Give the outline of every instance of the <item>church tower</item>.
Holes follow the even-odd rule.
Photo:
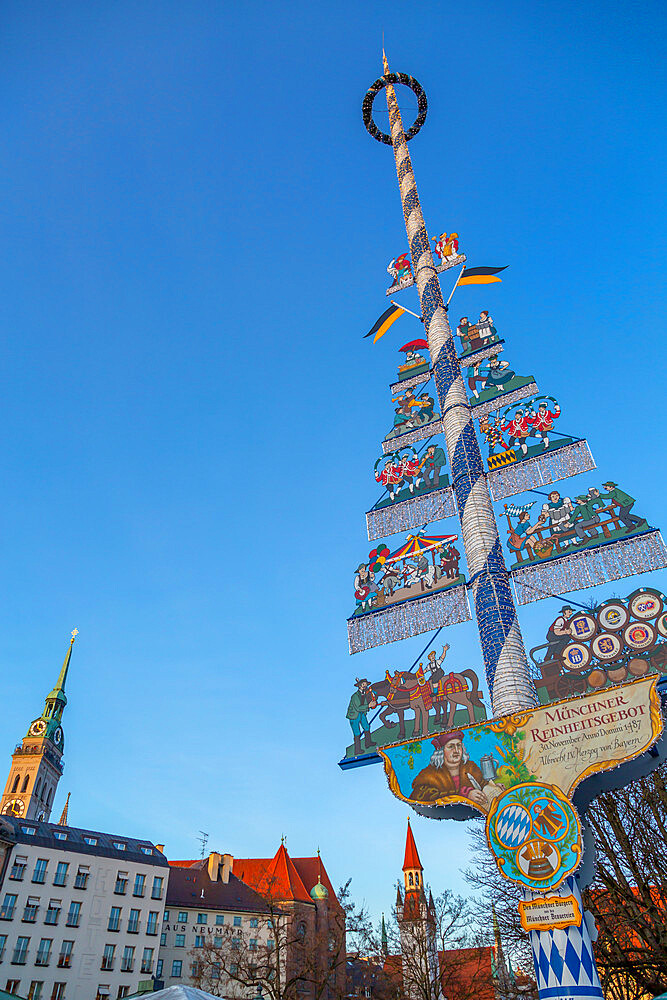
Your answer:
[[[409,820],[408,822],[403,870],[404,880],[404,895],[402,899],[400,886],[397,891],[397,919],[400,929],[404,996],[409,1000],[443,1000],[437,945],[436,913],[432,895],[426,898],[423,879],[423,870]]]
[[[62,759],[64,747],[64,738],[62,726],[62,714],[67,702],[65,686],[73,644],[78,633],[75,628],[55,687],[47,696],[42,714],[31,723],[25,736],[12,755],[12,765],[0,803],[0,813],[25,819],[48,822],[57,785],[63,771]]]

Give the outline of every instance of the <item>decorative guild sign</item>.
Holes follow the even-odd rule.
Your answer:
[[[385,487],[383,495],[366,515],[368,536],[372,540],[438,520],[456,513],[448,476],[442,471],[446,465],[446,452],[437,444],[430,444],[420,453],[411,447],[377,459],[374,470],[375,481]]]
[[[573,926],[578,926],[582,920],[581,909],[577,900],[573,894],[562,896],[547,896],[532,900],[520,901],[518,905],[521,923],[524,931],[539,930],[548,930]]]
[[[348,634],[351,652],[356,652],[376,645],[417,634],[445,624],[469,620],[470,612],[463,575],[459,569],[460,553],[455,544],[458,535],[428,536],[419,532],[408,537],[405,543],[392,553],[386,545],[381,544],[369,554],[368,561],[357,566],[354,579],[354,594],[357,604],[354,614],[348,621]]]

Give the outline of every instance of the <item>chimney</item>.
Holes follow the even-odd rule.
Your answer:
[[[224,883],[228,883],[230,874],[233,870],[233,856],[230,854],[224,854],[222,857],[222,869],[221,878]]]
[[[208,874],[211,881],[218,881],[220,876],[220,867],[222,863],[222,857],[218,852],[213,852],[209,855],[208,862]]]

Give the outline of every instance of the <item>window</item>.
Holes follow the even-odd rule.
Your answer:
[[[20,774],[16,774],[12,787],[11,791],[14,793],[18,791],[18,789],[20,781]]]
[[[240,948],[241,940],[241,939],[237,937],[233,937],[231,940],[231,944],[233,949],[237,950]]]
[[[213,962],[211,968],[211,979],[216,980],[220,980],[221,963],[217,962]]]
[[[8,920],[12,919],[18,895],[7,893],[4,898],[3,904],[0,908],[0,919],[4,919]]]
[[[185,934],[175,934],[175,942],[174,947],[185,947]]]
[[[15,980],[11,979],[7,981],[6,988],[6,992],[13,994],[17,993],[20,984],[20,980]]]
[[[35,961],[35,964],[41,966],[45,966],[49,965],[52,943],[52,939],[47,939],[41,938]]]
[[[300,922],[297,927],[296,934],[298,939],[302,942],[305,940],[307,927],[306,929],[306,923]]]
[[[240,927],[242,923],[242,918],[239,916],[234,916],[233,921],[233,926],[236,927]]]
[[[125,894],[127,889],[127,885],[129,877],[129,873],[125,871],[118,871],[114,890],[115,894]]]
[[[100,984],[97,989],[96,1000],[108,1000],[110,993],[110,988],[108,985]]]
[[[188,915],[187,911],[179,911],[178,916],[178,923],[187,923],[188,919]]]
[[[162,947],[166,946],[167,940],[167,936],[166,932],[162,932],[160,936],[160,946]]]
[[[69,869],[69,864],[64,862],[58,862],[56,873],[54,877],[54,885],[62,886],[66,886],[68,867]]]
[[[172,960],[171,976],[174,978],[180,978],[182,974],[182,964],[183,964],[181,960]]]
[[[71,927],[78,927],[80,922],[81,901],[71,901],[69,909],[66,924]]]
[[[250,938],[249,943],[249,950],[257,951],[257,944],[258,943],[256,938]]]
[[[154,949],[153,948],[145,947],[143,951],[141,963],[141,973],[148,974],[152,973]]]
[[[134,908],[130,910],[127,932],[129,933],[139,933],[140,923],[140,910]]]
[[[26,962],[28,948],[30,939],[29,937],[19,936],[17,939],[12,959],[12,964],[25,964]]]
[[[104,971],[109,971],[113,969],[114,962],[115,946],[114,944],[105,944],[101,965],[101,969]]]
[[[129,985],[119,985],[117,995],[118,1000],[123,1000],[121,999],[129,995],[130,987]]]
[[[230,974],[233,975],[237,975],[238,973],[238,965],[234,964],[230,964]]]
[[[203,948],[204,944],[204,940],[205,940],[203,935],[196,935],[194,945],[195,948]]]
[[[224,924],[224,914],[216,914],[216,918],[215,923],[219,926]]]
[[[90,871],[89,866],[79,865],[77,873],[75,877],[75,888],[80,889],[86,889]]]
[[[45,882],[48,863],[47,859],[38,858],[36,861],[35,868],[33,874],[32,881],[35,883],[43,883]]]
[[[267,939],[267,949],[270,951],[274,949],[275,947],[275,943],[274,939]]]
[[[35,832],[35,827],[27,826],[22,826],[21,829],[24,834],[30,836],[34,836]]]
[[[58,899],[51,899],[45,916],[45,924],[56,925],[58,922],[62,905],[62,901]]]
[[[146,878],[145,874],[136,874],[135,879],[133,894],[134,896],[143,897],[145,893],[145,882]]]
[[[207,924],[208,919],[208,915],[205,913],[198,913],[197,918],[197,923],[200,924]]]
[[[251,928],[257,928],[258,926],[258,918],[251,918],[249,922]]]
[[[28,897],[25,906],[22,920],[25,922],[35,922],[36,920],[40,901],[39,897]]]
[[[156,965],[156,978],[160,979],[162,977],[163,969],[163,959],[158,959]]]
[[[89,836],[84,836],[83,838],[84,842],[90,846],[96,846],[97,844],[97,838]]]
[[[147,919],[146,930],[147,935],[157,935],[159,912],[157,911],[149,911]]]
[[[42,993],[44,982],[42,981],[32,981],[29,989],[28,996],[28,1000],[40,1000]]]
[[[63,982],[55,982],[52,991],[51,995],[50,1000],[64,1000],[65,994],[65,990],[66,984]]]
[[[163,890],[164,878],[155,876],[153,879],[153,883],[151,893],[151,899],[162,899],[163,894]]]
[[[119,931],[120,929],[121,907],[111,907],[108,928],[109,931]]]
[[[28,859],[27,856],[16,856],[10,873],[9,878],[15,880],[23,880],[24,874]]]
[[[113,843],[113,847],[118,850],[121,851],[125,851],[126,849],[126,844],[121,842],[117,842],[115,841],[111,843]]]
[[[146,855],[152,855],[153,853],[152,849],[148,847],[142,846],[141,848],[141,852]]]
[[[134,954],[135,950],[134,946],[125,946],[123,952],[121,963],[121,971],[126,972],[132,972],[134,965]]]
[[[199,962],[195,961],[191,963],[191,975],[194,979],[199,973]]]
[[[7,935],[0,935],[0,963],[3,960],[6,947]]]
[[[70,968],[71,962],[71,957],[74,945],[74,941],[70,940],[63,940],[60,951],[57,964],[59,968]]]
[[[169,910],[165,910],[164,912],[163,919],[166,923],[167,922],[169,921]]]
[[[54,835],[55,839],[62,840],[67,840],[68,838],[67,833],[63,831],[54,831]]]

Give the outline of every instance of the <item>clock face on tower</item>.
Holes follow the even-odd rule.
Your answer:
[[[43,719],[39,719],[32,723],[29,730],[29,734],[33,736],[40,736],[45,732],[46,728],[46,723]]]
[[[18,798],[15,798],[6,804],[3,810],[3,814],[17,817],[21,817],[25,810],[25,805],[22,799]]]
[[[55,731],[54,736],[54,740],[56,744],[60,744],[62,740],[63,732],[62,734],[62,730],[59,726]]]

